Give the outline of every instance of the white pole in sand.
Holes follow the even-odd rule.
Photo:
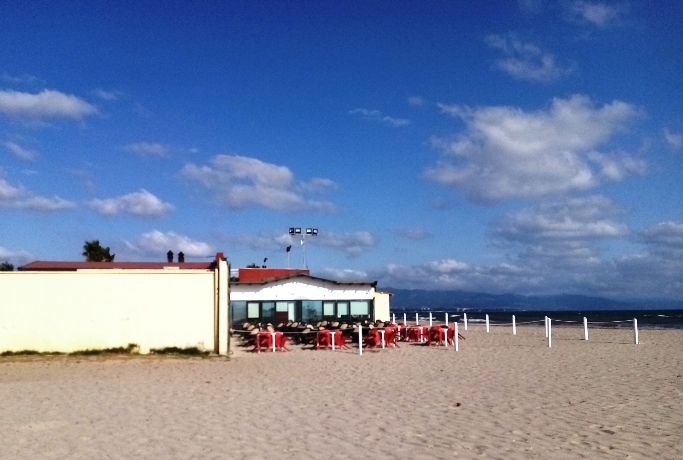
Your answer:
[[[516,320],[515,315],[512,315],[512,321],[513,335],[516,335]]]
[[[275,352],[276,350],[276,333],[274,332],[272,332],[272,351]]]
[[[587,318],[585,317],[583,318],[584,328],[584,340],[588,341],[588,335]]]
[[[447,329],[449,325],[449,321],[448,314],[446,311],[445,316],[445,323]]]
[[[545,322],[545,333],[546,339],[548,336],[548,318],[546,315],[544,320]]]
[[[638,319],[634,318],[634,325],[635,343],[636,345],[639,344],[638,328],[637,324],[637,320]]]
[[[486,332],[488,333],[490,331],[489,324],[489,316],[487,313],[485,318],[486,324]]]
[[[392,323],[395,324],[396,324],[396,317],[395,313],[391,314],[393,315],[393,319]]]
[[[359,355],[362,355],[362,347],[363,349],[362,342],[362,327],[360,324],[358,327],[358,332],[359,350]]]
[[[429,316],[429,325],[431,329],[432,326],[432,314],[430,311]]]
[[[548,339],[548,346],[550,349],[552,345],[552,341],[551,320],[549,317],[547,320]]]
[[[406,313],[404,313],[403,316],[403,324],[406,325],[407,325]]]
[[[335,335],[333,331],[331,334],[332,351],[335,351]]]
[[[419,325],[419,316],[417,312],[415,316],[416,317],[415,324],[418,325]]]
[[[468,330],[468,326],[467,315],[468,314],[464,313],[464,327],[466,332]]]
[[[459,346],[458,341],[459,337],[458,336],[458,324],[456,321],[454,324],[454,346],[456,353],[459,349]]]

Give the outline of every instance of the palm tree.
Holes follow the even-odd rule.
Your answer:
[[[8,262],[8,261],[4,261],[6,262],[0,263],[0,271],[14,271],[14,265]]]
[[[84,251],[82,254],[87,262],[113,262],[116,254],[110,254],[110,248],[108,247],[104,248],[100,245],[99,240],[94,240],[92,241],[86,241],[83,247]]]

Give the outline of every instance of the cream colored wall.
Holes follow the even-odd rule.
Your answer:
[[[151,348],[176,347],[200,347],[212,351],[214,347],[214,287],[215,277],[213,271],[195,270],[102,270],[71,272],[0,272],[0,351],[16,351],[25,350],[69,352],[86,349],[98,349],[125,346],[130,343],[140,344],[143,354]],[[226,315],[227,307],[225,311],[218,311],[219,315]],[[221,352],[226,349],[223,343]]]
[[[374,320],[387,321],[391,321],[390,314],[390,294],[388,293],[376,291],[374,299],[375,312],[375,316]]]

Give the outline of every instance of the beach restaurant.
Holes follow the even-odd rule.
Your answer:
[[[108,349],[137,344],[141,353],[170,347],[202,349],[218,354],[228,354],[230,345],[230,324],[238,327],[246,322],[278,325],[290,321],[313,323],[323,320],[345,322],[389,320],[389,293],[376,291],[376,282],[342,282],[311,276],[308,270],[255,268],[238,269],[236,278],[230,278],[231,270],[223,253],[217,253],[215,259],[205,262],[185,262],[181,252],[177,262],[173,262],[173,253],[169,250],[166,262],[81,262],[37,261],[21,266],[17,272],[0,272],[0,352],[28,350],[42,352],[70,352],[91,349]]]
[[[305,323],[315,323],[319,321],[335,321],[352,323],[359,321],[389,320],[389,294],[375,290],[378,282],[344,282],[331,280],[310,275],[309,270],[271,268],[239,268],[238,279],[231,284],[230,307],[231,324],[239,325],[245,322],[277,325],[291,321]]]

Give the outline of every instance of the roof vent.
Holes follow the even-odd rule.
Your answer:
[[[173,258],[174,254],[170,249],[167,253],[167,259],[168,263],[173,263]]]
[[[185,262],[184,258],[184,254],[182,251],[178,253],[178,261],[179,263],[183,263]]]

